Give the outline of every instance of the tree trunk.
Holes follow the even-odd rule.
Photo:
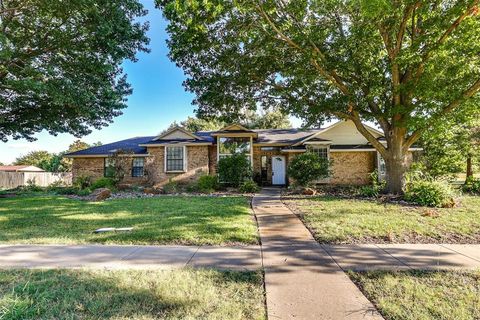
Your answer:
[[[385,159],[386,169],[386,177],[387,187],[386,191],[390,193],[399,195],[403,193],[403,189],[405,182],[405,174],[408,168],[408,162],[407,153],[403,149],[404,140],[404,136],[403,127],[399,130],[397,129],[390,137],[388,145],[387,154]]]
[[[472,158],[469,154],[467,157],[467,163],[466,176],[466,180],[468,180],[468,178],[473,177],[473,173]]]
[[[392,194],[396,194],[398,195],[403,193],[403,189],[405,182],[405,174],[408,168],[405,159],[385,159],[386,167],[386,183],[387,181],[386,191]],[[406,158],[406,156],[403,157]]]

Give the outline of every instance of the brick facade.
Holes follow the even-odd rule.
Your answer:
[[[333,184],[352,185],[364,185],[370,183],[370,175],[376,168],[376,152],[331,152],[330,155],[332,175],[329,180],[329,183]]]
[[[161,186],[169,182],[170,179],[180,182],[189,182],[195,180],[202,175],[209,174],[209,146],[186,146],[187,160],[187,171],[180,173],[171,173],[165,172],[164,153],[166,148],[162,147],[149,147],[148,152],[151,156],[147,158],[146,169],[149,174],[149,181],[156,186]]]
[[[73,181],[77,178],[81,176],[86,176],[91,177],[93,181],[98,179],[104,177],[104,164],[105,158],[74,158],[72,165],[72,177]],[[127,166],[126,168],[126,174],[123,180],[124,183],[131,184],[143,184],[147,182],[147,177],[131,177],[132,167],[132,161],[125,161]]]
[[[74,180],[82,176],[88,176],[95,180],[104,176],[104,158],[73,158],[72,165],[72,179]]]
[[[180,173],[166,173],[164,161],[164,147],[148,147],[149,156],[145,158],[145,177],[133,177],[129,173],[124,177],[123,182],[129,184],[148,184],[162,186],[171,179],[175,181],[186,182],[197,179],[200,175],[209,174],[209,146],[187,146],[187,171]],[[72,175],[74,180],[81,176],[90,176],[94,181],[104,176],[104,164],[105,158],[90,157],[92,158],[73,158]],[[132,161],[125,161],[129,165],[125,170],[131,174],[132,165]]]
[[[187,171],[180,173],[166,173],[164,161],[164,147],[148,147],[149,156],[145,158],[145,177],[133,177],[127,174],[124,180],[125,183],[134,184],[149,184],[161,186],[168,182],[170,179],[181,182],[190,182],[205,174],[215,174],[217,161],[216,146],[187,146]],[[333,184],[355,185],[370,184],[370,173],[374,171],[376,167],[376,152],[330,152],[330,158],[332,161],[332,175],[326,182]],[[74,158],[72,170],[73,180],[80,176],[91,176],[94,180],[104,176],[104,158]],[[253,169],[258,178],[261,173],[261,156],[267,156],[267,184],[271,184],[272,180],[272,156],[279,155],[285,156],[287,168],[289,163],[297,153],[283,153],[278,149],[267,151],[258,146],[253,146]],[[126,170],[131,173],[131,167]],[[287,181],[292,182],[287,175]]]

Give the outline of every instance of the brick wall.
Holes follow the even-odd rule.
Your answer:
[[[217,146],[215,145],[211,146],[208,146],[209,158],[209,173],[213,175],[216,174],[217,170]]]
[[[74,158],[72,165],[72,177],[73,181],[80,176],[87,176],[91,177],[93,181],[98,179],[104,177],[104,158]],[[131,177],[132,164],[133,158],[125,161],[126,166],[126,174],[122,182],[132,184],[141,184],[146,182],[146,177]]]
[[[370,184],[370,173],[374,171],[376,167],[375,158],[375,152],[330,152],[330,158],[332,161],[332,177],[328,180],[333,184],[357,185]]]
[[[293,157],[293,154],[280,152],[280,150],[275,150],[269,151],[261,150],[261,147],[257,146],[253,146],[253,169],[254,173],[261,174],[261,157],[266,155],[267,159],[267,178],[268,184],[272,184],[272,157],[280,155],[285,157],[286,164],[286,171],[288,171],[289,160]],[[286,181],[289,181],[287,173]]]
[[[165,147],[149,147],[148,152],[151,156],[147,159],[146,166],[146,170],[150,173],[149,182],[157,186],[161,186],[169,182],[170,179],[181,182],[189,182],[197,179],[200,175],[209,174],[209,146],[187,146],[187,168],[186,172],[180,173],[165,173],[164,154]]]
[[[88,176],[94,179],[100,178],[104,176],[104,158],[73,158],[72,165],[72,178],[74,182],[76,178],[82,176]]]

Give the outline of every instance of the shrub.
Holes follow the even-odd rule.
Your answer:
[[[376,170],[370,174],[371,185],[366,186],[362,186],[359,190],[359,194],[364,197],[378,197],[380,193],[384,190],[386,185],[386,181],[379,181],[378,171]]]
[[[80,176],[76,178],[74,182],[74,186],[81,190],[85,189],[91,186],[92,182],[92,178],[89,176]]]
[[[254,193],[258,192],[260,188],[259,187],[255,181],[251,180],[246,180],[240,185],[239,190],[242,193]]]
[[[326,159],[321,157],[317,154],[312,152],[306,152],[295,157],[291,160],[288,169],[288,173],[290,177],[294,179],[297,184],[304,187],[309,185],[315,181],[329,176],[329,161]]]
[[[114,180],[111,178],[106,177],[102,177],[91,184],[89,188],[92,190],[103,188],[115,189],[116,188],[116,184]]]
[[[359,192],[360,196],[365,197],[378,197],[379,193],[379,189],[375,186],[369,185],[364,186],[360,187]]]
[[[199,192],[208,193],[215,191],[218,187],[218,181],[216,176],[204,175],[200,177],[199,178],[196,186]]]
[[[61,195],[71,195],[76,194],[81,190],[76,187],[70,186],[72,187],[58,187],[50,190],[56,194]]]
[[[218,173],[220,181],[221,182],[234,187],[239,187],[243,181],[251,179],[252,173],[251,164],[249,160],[245,155],[241,154],[233,154],[233,155],[220,159],[218,163]]]
[[[480,194],[480,179],[476,179],[472,177],[468,177],[465,183],[462,188],[462,191],[467,193]]]
[[[450,207],[454,205],[454,200],[455,194],[453,190],[448,183],[441,181],[416,180],[411,182],[406,186],[405,195],[405,200],[424,206],[439,207]]]
[[[77,190],[77,192],[75,194],[79,196],[86,196],[90,195],[92,191],[88,188],[84,188],[86,189]]]
[[[29,179],[28,179],[25,186],[22,187],[22,191],[27,192],[40,192],[44,191],[44,189],[36,184],[35,180]]]
[[[165,193],[178,193],[180,189],[177,181],[175,181],[170,178],[169,182],[168,183],[164,185],[163,190],[164,188]]]

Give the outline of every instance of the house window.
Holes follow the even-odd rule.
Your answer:
[[[314,146],[310,148],[310,152],[313,152],[317,154],[322,158],[324,159],[328,159],[328,147],[327,147]]]
[[[233,154],[243,154],[247,156],[250,161],[251,159],[251,137],[220,137],[218,140],[218,158],[221,159],[232,155]]]
[[[268,161],[267,156],[261,156],[261,170],[260,174],[261,176],[261,181],[262,185],[266,183],[267,183],[268,177]]]
[[[132,165],[132,177],[143,177],[144,175],[144,158],[133,158]]]
[[[114,159],[110,158],[105,158],[104,161],[104,177],[113,177],[115,173],[115,163]]]
[[[384,159],[377,151],[377,156],[378,164],[377,162],[378,170],[378,177],[380,181],[381,181],[385,179],[386,171],[386,164]]]
[[[173,172],[184,171],[184,153],[185,148],[182,146],[175,146],[173,147],[166,147],[166,171],[169,172]]]

